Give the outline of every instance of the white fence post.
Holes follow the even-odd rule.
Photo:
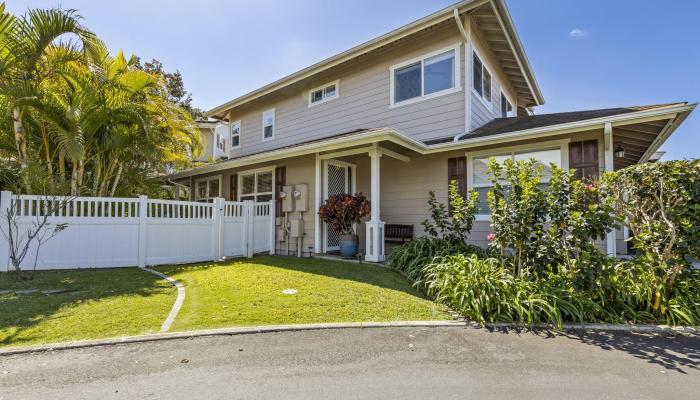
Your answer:
[[[146,266],[147,237],[147,219],[148,197],[142,194],[139,198],[139,212],[138,210],[139,219],[138,240],[139,238],[138,247],[138,265],[141,269]]]
[[[213,201],[212,219],[213,225],[213,235],[212,239],[214,244],[214,261],[218,261],[223,259],[223,216],[224,198],[215,198]]]
[[[270,200],[269,214],[270,220],[270,225],[269,229],[270,229],[269,235],[270,239],[270,247],[269,254],[274,256],[276,248],[276,226],[275,222],[276,216],[276,209],[275,200]]]
[[[253,257],[254,251],[254,202],[250,200],[246,200],[243,207],[244,215],[244,247],[245,251],[244,253],[247,258]]]
[[[10,207],[12,200],[12,192],[8,191],[2,191],[0,194],[0,230],[6,234],[9,234],[9,225],[7,217],[10,211]],[[4,266],[7,271],[11,269],[10,262],[10,247],[8,238],[3,236],[0,245],[0,266]]]

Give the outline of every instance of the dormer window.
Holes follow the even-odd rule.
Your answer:
[[[483,100],[488,103],[491,103],[491,75],[475,51],[473,54],[473,89],[479,96]]]
[[[514,117],[515,115],[512,104],[508,99],[502,91],[501,94],[500,98],[501,108],[501,117],[504,118],[510,117]]]
[[[335,81],[314,89],[309,92],[309,106],[311,106],[319,104],[335,99],[339,97],[339,92],[338,87],[339,81]]]
[[[261,140],[266,141],[274,139],[275,110],[273,109],[263,112],[262,116],[263,136]]]

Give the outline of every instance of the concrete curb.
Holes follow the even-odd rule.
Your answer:
[[[145,267],[144,266],[143,270],[147,271],[156,275],[166,280],[170,283],[177,288],[177,296],[175,302],[172,307],[170,312],[160,328],[160,332],[163,333],[168,331],[178,314],[184,302],[185,296],[185,285],[171,277],[164,274],[158,271]]]
[[[306,324],[278,325],[211,329],[182,332],[163,333],[69,342],[30,346],[16,348],[0,349],[0,357],[11,355],[51,351],[134,343],[213,336],[226,336],[278,332],[310,331],[315,330],[379,328],[402,327],[456,327],[476,329],[484,329],[481,325],[475,322],[460,320],[439,320],[435,321],[409,321],[375,322],[328,323]],[[605,331],[619,331],[645,333],[664,333],[669,334],[700,335],[700,328],[690,327],[673,327],[661,325],[572,324],[564,324],[564,331],[586,330]],[[494,323],[484,326],[489,329],[552,329],[550,325],[542,324],[527,326],[505,323]]]

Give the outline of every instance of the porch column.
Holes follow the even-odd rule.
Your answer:
[[[371,170],[371,214],[370,219],[366,224],[366,251],[365,260],[371,262],[384,262],[384,223],[380,218],[380,194],[381,190],[380,179],[380,159],[382,155],[381,151],[375,148],[369,151]]]
[[[605,149],[604,153],[605,167],[605,171],[614,171],[614,152],[613,137],[612,124],[608,122],[604,126],[604,141]],[[616,248],[616,232],[614,229],[606,235],[606,244],[607,254],[610,256],[616,256],[617,253]]]
[[[314,213],[315,217],[314,242],[314,251],[317,255],[322,252],[322,222],[319,214],[319,210],[323,201],[322,196],[322,160],[317,152],[315,159],[315,176],[314,180],[315,200],[315,206]]]

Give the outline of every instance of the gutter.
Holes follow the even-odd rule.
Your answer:
[[[291,148],[284,148],[263,153],[240,157],[216,164],[183,171],[168,176],[169,180],[183,178],[202,173],[215,172],[246,165],[257,163],[333,150],[339,145],[351,143],[355,146],[374,143],[386,140],[423,155],[500,143],[504,141],[529,139],[547,136],[554,134],[563,134],[588,129],[603,128],[606,123],[610,123],[613,127],[637,123],[639,119],[653,118],[658,119],[676,119],[677,123],[662,133],[667,138],[686,116],[695,109],[698,103],[673,105],[623,114],[556,125],[488,136],[472,138],[433,145],[427,145],[410,137],[401,131],[391,128],[384,128],[371,131],[367,131]],[[457,136],[463,137],[470,132],[465,132]],[[660,139],[658,146],[664,141]],[[685,113],[682,118],[678,115]]]

